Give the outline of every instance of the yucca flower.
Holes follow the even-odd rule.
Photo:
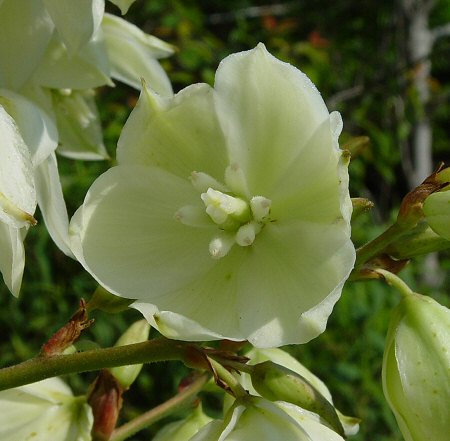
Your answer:
[[[93,422],[92,412],[84,396],[74,397],[69,387],[60,378],[51,378],[42,381],[0,392],[0,440],[5,441],[31,440],[36,441],[91,441],[90,433]]]
[[[168,337],[191,340],[229,339],[248,340],[260,348],[306,342],[321,333],[354,263],[355,253],[350,237],[351,202],[348,191],[347,158],[338,147],[338,138],[343,124],[337,112],[330,115],[318,91],[306,76],[294,67],[275,58],[260,44],[255,49],[229,56],[218,67],[214,89],[205,84],[194,84],[172,97],[162,97],[144,86],[138,103],[126,124],[120,137],[117,154],[118,164],[96,180],[71,223],[72,249],[89,272],[111,293],[138,300],[133,304],[153,326]]]

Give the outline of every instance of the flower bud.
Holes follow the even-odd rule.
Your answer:
[[[149,323],[145,320],[139,320],[131,325],[118,340],[115,346],[122,346],[146,341],[149,337],[150,327]],[[124,390],[128,389],[138,376],[140,371],[142,368],[142,364],[134,364],[132,365],[121,366],[110,369],[111,374],[116,378]]]
[[[92,385],[88,400],[93,412],[94,421],[92,431],[92,436],[95,441],[108,441],[116,426],[117,421],[122,405],[122,396],[123,390],[117,380],[108,370],[104,369],[100,373]]]
[[[91,408],[87,405],[85,396],[74,397],[69,387],[60,378],[51,378],[42,381],[11,389],[0,392],[0,440],[5,441],[32,440],[37,441],[91,441],[90,433],[93,421]]]
[[[430,195],[425,201],[423,209],[426,219],[429,225],[434,232],[445,239],[450,240],[450,191],[439,191]]]
[[[344,430],[333,405],[309,382],[299,374],[283,366],[277,364],[271,361],[266,361],[261,363],[254,365],[251,375],[252,384],[258,393],[262,396],[272,401],[277,401],[279,400],[294,404],[302,408],[315,413],[327,421],[336,432],[342,435],[344,434]]]
[[[200,429],[213,419],[209,417],[203,412],[201,404],[199,404],[188,417],[182,420],[170,423],[162,428],[153,439],[153,441],[186,441],[196,434]]]
[[[443,441],[448,440],[450,429],[449,407],[450,399],[450,353],[449,349],[450,333],[450,310],[428,297],[417,294],[413,294],[405,297],[394,311],[390,324],[387,337],[382,372],[384,393],[406,441]]]

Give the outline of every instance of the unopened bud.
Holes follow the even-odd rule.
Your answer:
[[[302,408],[315,413],[327,421],[334,430],[341,435],[344,435],[344,430],[333,405],[309,382],[304,377],[289,369],[270,361],[265,362],[254,365],[251,375],[251,381],[256,391],[263,397],[272,401],[285,401],[296,405]]]
[[[149,323],[145,320],[139,320],[131,325],[118,340],[115,346],[122,346],[146,341],[149,337],[150,327]],[[142,368],[142,364],[135,364],[116,367],[110,369],[111,374],[116,378],[124,390],[128,389],[138,376]]]
[[[185,441],[190,439],[204,426],[213,420],[203,412],[201,404],[199,404],[188,417],[182,420],[173,422],[163,427],[156,435],[153,439],[153,441]]]
[[[104,369],[100,373],[93,384],[88,398],[88,402],[92,409],[94,420],[91,434],[93,441],[108,441],[116,426],[117,421],[122,404],[122,394],[123,390],[120,384],[108,370]]]
[[[429,297],[418,294],[411,294],[405,296],[393,313],[386,341],[382,373],[384,394],[395,416],[405,439],[413,441],[429,440],[438,441],[447,441],[450,431],[449,405],[450,401],[450,310]]]

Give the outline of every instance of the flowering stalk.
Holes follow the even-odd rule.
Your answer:
[[[201,348],[195,344],[161,338],[135,344],[102,349],[98,349],[66,355],[56,355],[48,357],[36,357],[16,365],[0,369],[0,391],[53,377],[71,373],[85,372],[126,365],[172,360],[180,360],[191,367],[196,367],[197,358],[192,356],[201,352]]]
[[[138,417],[116,429],[111,436],[110,441],[122,441],[128,438],[137,432],[152,424],[170,414],[178,410],[188,406],[200,391],[209,379],[209,374],[204,373],[200,376],[176,395],[158,406],[142,414]]]

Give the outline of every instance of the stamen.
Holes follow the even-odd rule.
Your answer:
[[[190,177],[191,182],[195,189],[201,192],[206,192],[210,188],[214,188],[219,190],[223,192],[227,192],[228,191],[227,187],[209,175],[205,173],[201,172],[193,171]]]
[[[254,241],[256,236],[259,232],[261,230],[261,226],[255,222],[250,222],[241,226],[238,230],[236,234],[235,239],[236,243],[241,246],[250,246]]]
[[[204,210],[200,207],[190,205],[179,208],[180,209],[175,213],[174,218],[182,223],[182,224],[195,227],[208,226],[210,225],[210,221],[205,214]]]
[[[219,259],[227,255],[230,250],[235,242],[233,236],[230,234],[224,234],[215,238],[210,242],[209,247],[209,251],[211,256],[215,259]]]
[[[271,204],[271,200],[262,196],[256,196],[251,199],[250,204],[251,210],[254,218],[257,222],[261,222],[269,215]]]
[[[244,172],[237,163],[233,163],[227,167],[225,171],[225,182],[228,187],[235,193],[244,196],[249,196],[248,188]]]

